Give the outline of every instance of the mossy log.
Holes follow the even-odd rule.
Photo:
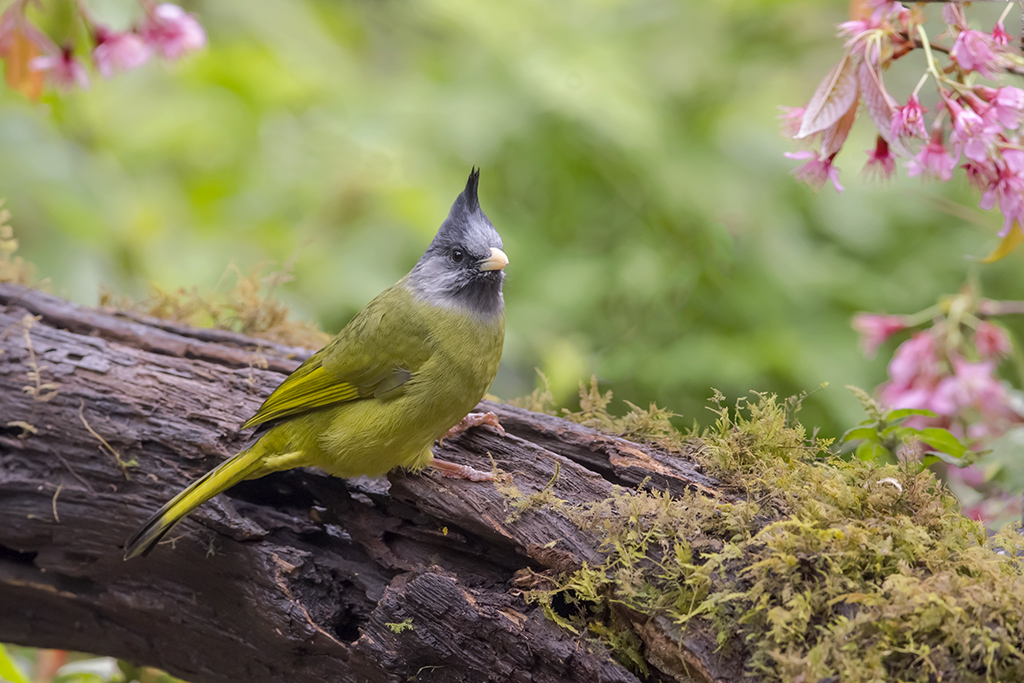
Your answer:
[[[236,430],[280,381],[309,353],[228,332],[183,327],[157,320],[80,307],[36,291],[0,283],[0,641],[97,653],[162,668],[193,683],[229,681],[637,681],[636,676],[587,638],[560,629],[520,593],[524,576],[570,570],[600,557],[599,538],[543,506],[516,514],[509,488],[393,471],[386,481],[342,481],[313,470],[289,471],[240,485],[200,507],[145,559],[122,561],[122,542],[159,506],[187,483],[244,446],[249,435]],[[478,427],[440,447],[446,459],[507,473],[522,497],[548,489],[565,501],[580,503],[606,498],[619,486],[714,492],[717,486],[690,460],[553,417],[486,402],[481,408],[497,412],[508,434],[504,437]],[[742,666],[716,656],[713,636],[672,634],[670,628],[631,614],[653,664],[647,680],[734,680]]]

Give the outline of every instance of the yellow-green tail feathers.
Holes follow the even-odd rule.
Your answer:
[[[125,548],[125,559],[146,555],[177,523],[196,507],[242,480],[249,478],[262,469],[263,451],[257,444],[229,459],[194,482],[174,497],[152,516],[140,530],[127,541]]]

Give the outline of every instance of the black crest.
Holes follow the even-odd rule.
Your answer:
[[[463,195],[466,201],[468,213],[475,213],[479,208],[478,193],[479,173],[479,169],[474,166],[471,171]]]

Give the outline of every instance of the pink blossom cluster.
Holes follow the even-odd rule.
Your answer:
[[[1006,332],[1000,327],[988,321],[980,320],[970,335],[957,335],[959,345],[949,348],[948,320],[929,329],[917,332],[899,346],[888,366],[889,379],[880,388],[880,397],[883,404],[892,409],[908,408],[930,410],[939,417],[932,419],[919,418],[918,422],[948,428],[955,433],[972,441],[1002,434],[1010,425],[1024,422],[1024,417],[1013,407],[1008,389],[995,375],[997,363],[1009,356],[1012,346]],[[856,323],[867,349],[875,348],[887,338],[907,326],[896,327],[896,316],[861,314]]]
[[[977,320],[968,334],[963,334],[957,324],[956,345],[950,348],[950,320],[942,320],[930,328],[916,332],[899,346],[888,366],[889,379],[880,388],[881,403],[892,409],[908,408],[930,410],[938,416],[939,425],[959,430],[958,423],[968,427],[958,432],[971,440],[1001,434],[1009,425],[1024,422],[1024,417],[1013,407],[1006,387],[995,375],[997,364],[1010,356],[1012,349],[1010,338],[1004,329],[986,320]],[[897,333],[911,328],[906,317],[880,314],[861,313],[854,317],[853,327],[860,334],[865,355],[873,356],[879,346]]]
[[[92,40],[87,50],[79,49],[69,41],[59,46],[48,36],[30,23],[24,14],[28,0],[17,0],[0,17],[0,57],[7,58],[10,47],[19,38],[30,42],[37,56],[30,60],[28,69],[43,74],[50,84],[62,92],[89,87],[90,81],[81,52],[88,51],[95,68],[104,78],[140,67],[156,54],[168,60],[175,60],[206,45],[206,34],[197,19],[175,4],[141,1],[143,15],[137,25],[125,31],[116,31],[95,20],[82,0],[74,5]]]
[[[934,416],[913,416],[903,424],[913,428],[938,427],[947,429],[975,450],[984,449],[1009,430],[1024,424],[1018,393],[995,375],[999,363],[1011,357],[1013,348],[1009,335],[1002,327],[976,316],[986,309],[1020,313],[1021,305],[982,300],[958,320],[940,317],[931,328],[917,331],[898,346],[888,366],[888,380],[879,387],[880,402],[888,409],[913,409],[930,411]],[[963,469],[951,468],[946,474],[973,503],[965,503],[964,514],[989,521],[1005,516],[1012,506],[1019,505],[1019,491],[1010,496],[989,479],[991,471],[981,463]],[[932,319],[933,308],[916,316],[898,316],[863,313],[853,317],[853,328],[859,332],[865,355],[873,356],[881,345],[900,332],[914,329],[913,319]],[[965,296],[961,301],[976,301]]]
[[[1024,226],[1024,153],[1019,133],[1024,116],[1024,89],[996,83],[996,87],[977,82],[977,78],[996,79],[1009,72],[1020,59],[1000,19],[989,32],[969,28],[961,5],[951,2],[943,7],[944,32],[953,41],[946,46],[929,39],[924,29],[925,17],[921,7],[910,10],[893,0],[855,0],[850,8],[854,18],[838,27],[846,49],[839,63],[832,68],[804,108],[785,108],[782,115],[785,134],[819,149],[785,154],[807,162],[794,171],[797,178],[818,189],[827,182],[842,192],[835,160],[862,105],[877,130],[877,145],[869,151],[865,172],[887,180],[895,173],[897,157],[903,157],[908,175],[951,180],[959,167],[981,193],[980,207],[987,210],[997,206],[1005,219],[1000,235],[1005,237],[1016,223]],[[888,92],[882,75],[898,60],[914,50],[925,52],[926,72],[902,105]],[[930,79],[934,86],[934,104],[922,105],[920,88]],[[939,63],[943,55],[948,63]]]

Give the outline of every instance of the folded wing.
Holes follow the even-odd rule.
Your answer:
[[[297,368],[266,400],[257,413],[243,425],[244,429],[342,402],[367,399],[386,400],[399,396],[430,356],[432,344],[429,332],[421,322],[420,312],[405,289],[398,284],[382,293],[354,317],[337,337]]]

